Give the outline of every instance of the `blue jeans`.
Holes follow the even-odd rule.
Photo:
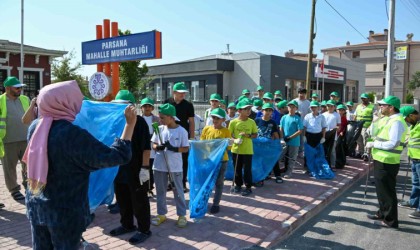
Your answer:
[[[413,160],[412,163],[412,189],[410,197],[410,202],[411,206],[416,208],[417,211],[420,211],[420,160]]]

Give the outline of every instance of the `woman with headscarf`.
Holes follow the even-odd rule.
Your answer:
[[[78,249],[82,233],[90,222],[88,195],[89,176],[91,172],[102,168],[126,164],[131,158],[131,139],[136,120],[136,112],[134,107],[127,107],[124,112],[126,123],[122,136],[109,147],[100,142],[84,129],[72,124],[82,105],[83,96],[76,81],[68,81],[49,85],[41,89],[37,102],[40,119],[36,120],[37,124],[28,131],[30,140],[23,159],[28,164],[28,191],[26,196],[27,214],[31,224],[33,249]]]

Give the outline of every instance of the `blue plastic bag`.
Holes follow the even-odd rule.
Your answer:
[[[314,148],[312,147],[306,143],[304,145],[304,149],[306,161],[307,166],[310,173],[317,179],[331,179],[335,177],[335,175],[330,168],[328,163],[325,157],[324,149],[322,144],[317,144],[319,145]]]
[[[253,183],[264,180],[272,170],[277,161],[278,161],[282,151],[282,148],[279,140],[275,140],[262,137],[252,139],[254,153],[252,157],[252,179]],[[229,153],[229,159],[227,169],[225,175],[225,179],[232,180],[234,175],[234,167],[233,162],[232,155],[233,154]]]
[[[127,104],[122,104],[90,101],[84,100],[80,112],[76,117],[74,124],[84,129],[85,129],[97,139],[106,145],[111,146],[115,138],[119,138],[123,131],[126,122],[124,112]],[[118,166],[114,167],[106,168],[90,173],[88,197],[89,197],[89,204],[91,213],[95,211],[98,206],[102,204],[110,204],[114,198],[113,182],[118,172]]]
[[[224,153],[228,145],[229,139],[216,139],[214,140],[190,141],[190,148],[188,160],[189,164],[188,171],[188,181],[190,185],[190,203],[189,201],[190,218],[199,218],[203,217],[207,211],[207,207],[208,201],[213,189],[221,167],[221,161],[223,158]]]

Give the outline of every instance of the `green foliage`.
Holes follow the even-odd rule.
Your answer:
[[[412,76],[412,80],[408,82],[408,89],[412,91],[419,87],[420,87],[420,71],[416,71]]]
[[[120,89],[126,89],[133,93],[137,101],[138,100],[148,95],[148,91],[147,86],[151,82],[152,78],[150,77],[146,77],[147,71],[148,73],[148,68],[146,64],[141,65],[141,61],[139,59],[138,61],[122,62],[120,64]],[[132,33],[128,30],[123,32],[119,30],[119,36],[128,35]]]
[[[410,104],[414,103],[414,96],[412,92],[408,92],[406,95],[405,100],[406,103]]]
[[[88,82],[83,76],[78,73],[82,66],[80,62],[74,64],[72,61],[75,57],[75,53],[73,49],[72,51],[65,55],[60,59],[55,59],[51,65],[52,77],[52,82],[54,83],[64,81],[72,80],[76,80],[84,96],[90,96],[88,89]]]
[[[368,97],[369,101],[373,103],[375,100],[376,93],[375,92],[366,93],[368,94]]]

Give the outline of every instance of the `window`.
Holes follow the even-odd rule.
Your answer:
[[[383,71],[386,71],[387,69],[387,64],[383,64]]]
[[[155,83],[154,90],[154,94],[156,102],[157,101],[163,101],[162,92],[162,84],[160,83]]]
[[[5,82],[4,81],[7,77],[7,71],[5,70],[1,70],[0,68],[0,83],[1,83]],[[5,92],[5,88],[4,88],[3,84],[1,84],[0,88],[1,94]]]
[[[387,79],[383,78],[383,86],[385,86],[386,80]]]
[[[211,94],[216,93],[217,93],[217,84],[205,84],[205,100],[208,101],[209,101],[210,97]],[[202,81],[203,83],[204,86],[204,81]],[[222,97],[223,99],[223,96]]]
[[[166,97],[168,98],[172,96],[173,94],[173,87],[174,83],[172,82],[168,82],[167,85],[167,91],[168,95]]]
[[[352,58],[360,58],[360,51],[353,51],[352,54]]]
[[[26,84],[26,86],[24,86],[23,90],[25,94],[26,95],[32,98],[36,96],[37,96],[38,93],[37,93],[40,88],[39,79],[39,72],[32,72],[24,71],[24,84]]]

